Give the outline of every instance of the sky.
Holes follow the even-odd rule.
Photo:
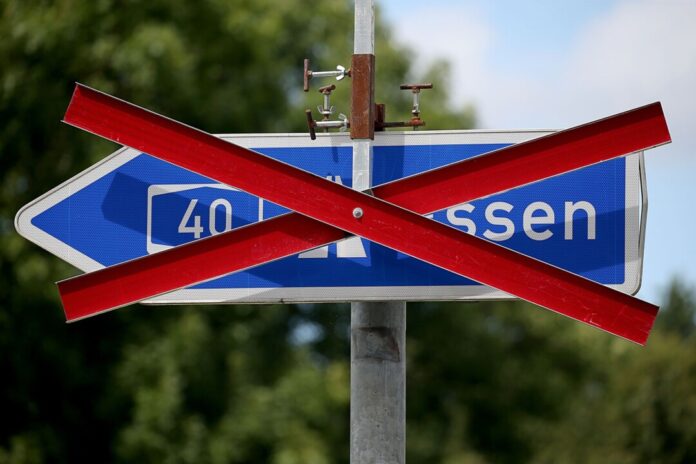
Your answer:
[[[478,114],[478,127],[488,129],[562,129],[658,101],[662,103],[672,137],[673,143],[645,152],[649,207],[646,237],[643,282],[638,297],[657,303],[670,280],[676,275],[696,286],[696,158],[696,0],[539,0],[523,2],[496,0],[377,0],[381,12],[400,41],[409,45],[416,54],[416,63],[424,66],[438,58],[446,58],[452,64],[451,99],[453,105],[474,104]]]

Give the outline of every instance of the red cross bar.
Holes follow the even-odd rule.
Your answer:
[[[374,190],[376,198],[355,191],[78,84],[65,117],[66,122],[294,210],[302,215],[292,213],[59,283],[59,288],[68,320],[74,320],[329,243],[355,234],[639,343],[646,340],[657,310],[655,306],[419,215],[668,142],[669,135],[659,103],[651,105],[385,185]],[[363,210],[360,219],[353,216],[355,208]]]

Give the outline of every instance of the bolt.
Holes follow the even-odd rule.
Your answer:
[[[346,69],[340,65],[337,66],[335,71],[313,71],[309,69],[310,64],[308,59],[304,59],[304,82],[303,89],[306,93],[309,89],[309,81],[313,78],[335,77],[337,81],[341,80],[346,76],[351,76],[351,71]]]
[[[420,114],[420,106],[419,95],[422,89],[432,89],[433,87],[432,83],[426,83],[424,84],[402,84],[400,87],[401,90],[411,90],[413,95],[413,104],[411,113],[412,113],[413,118],[418,118]],[[415,130],[416,126],[413,126]]]
[[[323,95],[323,106],[318,106],[318,109],[321,115],[322,113],[324,121],[328,121],[333,112],[333,108],[330,104],[330,98],[331,92],[337,87],[332,84],[319,88],[319,92]]]
[[[361,218],[363,215],[363,211],[361,208],[357,207],[353,210],[353,216],[357,219]]]

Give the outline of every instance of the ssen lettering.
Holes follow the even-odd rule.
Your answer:
[[[584,239],[591,240],[596,240],[596,209],[589,201],[565,201],[563,215],[564,223],[564,240]],[[554,233],[551,229],[551,225],[555,224],[556,214],[552,206],[545,202],[535,201],[526,206],[522,214],[522,228],[527,237],[536,241],[544,241],[552,237]],[[515,207],[511,203],[500,201],[490,202],[485,208],[484,216],[490,226],[481,235],[490,240],[498,242],[509,240],[515,234],[516,226],[510,216]],[[453,225],[463,227],[465,232],[473,235],[477,234],[477,223],[469,216],[477,208],[473,204],[465,203],[445,210],[447,221]],[[587,225],[586,235],[580,233],[576,236],[574,229],[576,217],[585,217]]]

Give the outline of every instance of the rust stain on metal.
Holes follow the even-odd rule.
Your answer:
[[[309,70],[309,59],[304,59],[303,68],[304,66],[303,79],[303,88],[304,92],[308,92],[309,88],[309,81],[311,78],[311,70]]]
[[[380,104],[375,104],[375,131],[384,131],[385,126],[386,114],[386,105],[382,103]]]
[[[360,327],[353,329],[352,333],[355,350],[355,359],[364,359],[377,361],[400,362],[401,358],[400,348],[393,333],[392,329],[385,327]]]
[[[408,121],[384,122],[378,123],[377,130],[383,130],[386,128],[413,127],[418,127],[425,126],[426,123],[422,119],[413,117]]]
[[[311,110],[307,109],[305,111],[308,127],[311,140],[315,140],[316,138],[316,123],[313,118]]]
[[[371,54],[354,54],[352,58],[351,70],[352,84],[351,125],[351,139],[374,139],[374,123],[375,119],[374,110],[375,55]]]
[[[430,83],[420,83],[418,84],[401,84],[400,87],[401,90],[407,90],[418,91],[424,89],[432,89],[434,84]]]

